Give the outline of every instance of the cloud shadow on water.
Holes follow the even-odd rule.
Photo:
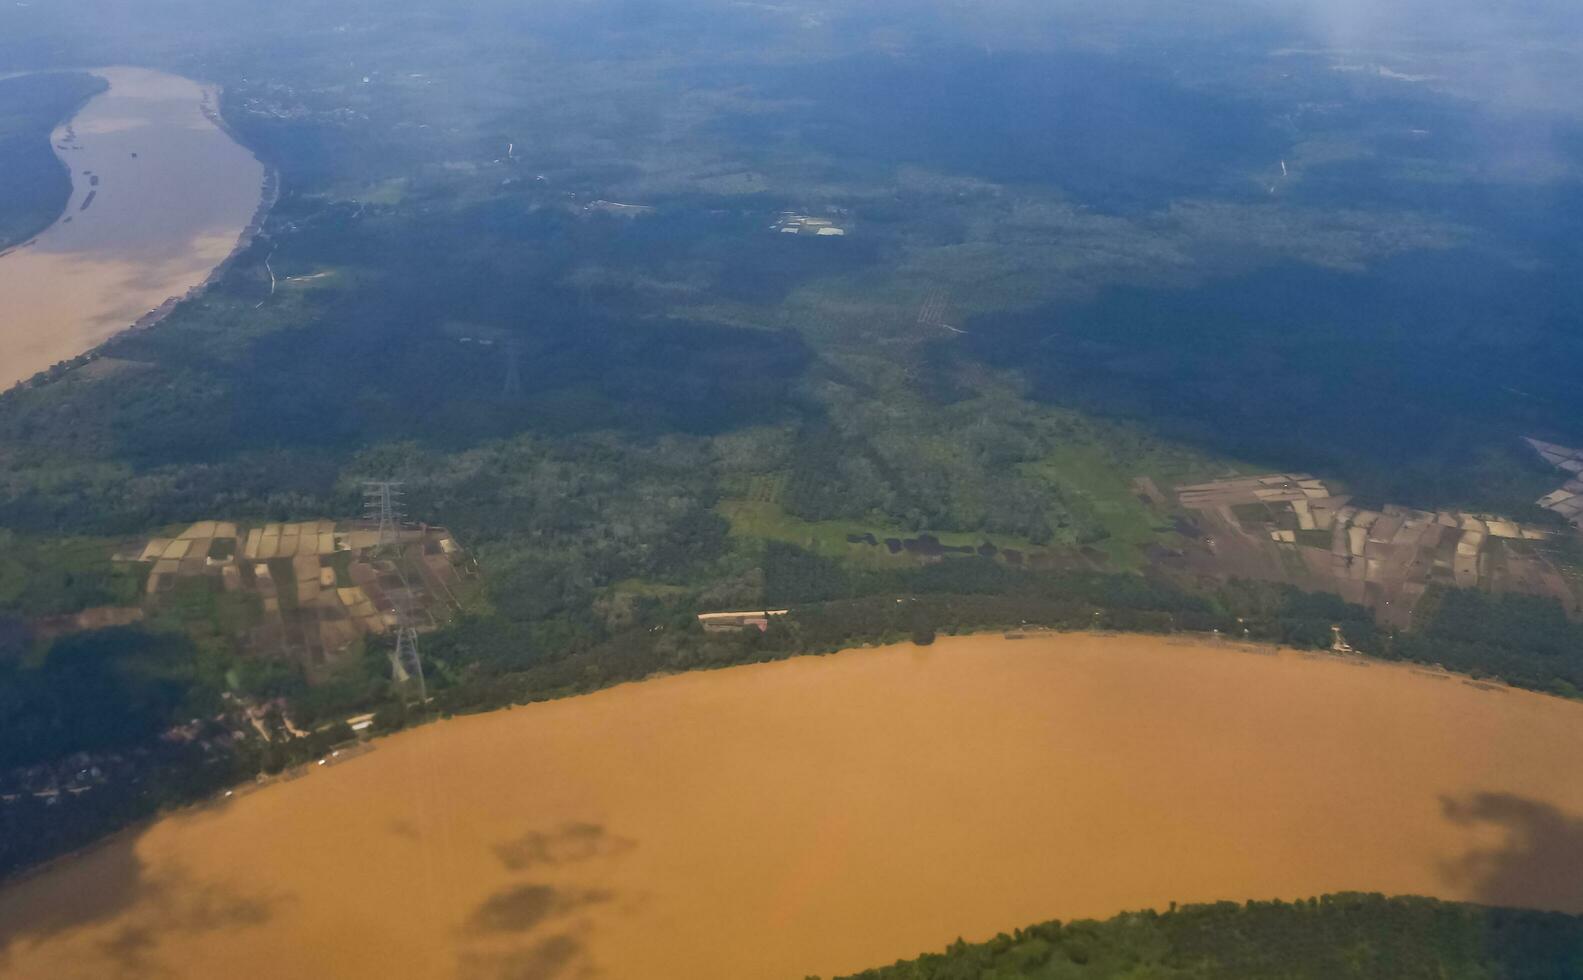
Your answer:
[[[598,973],[584,938],[592,923],[577,917],[583,909],[613,901],[614,895],[608,891],[561,888],[536,882],[508,888],[489,896],[470,915],[463,929],[467,939],[461,958],[461,975],[502,980],[557,980],[561,978],[594,976]]]
[[[1448,883],[1467,892],[1472,900],[1485,904],[1541,908],[1583,914],[1583,815],[1569,814],[1549,804],[1506,793],[1483,792],[1459,798],[1442,798],[1443,813],[1453,823],[1464,827],[1497,826],[1505,831],[1505,839],[1499,846],[1476,848],[1444,865],[1442,872]]]
[[[462,928],[461,975],[502,980],[564,980],[601,975],[588,942],[589,932],[597,927],[594,919],[581,913],[618,901],[611,891],[524,881],[491,894],[471,912]],[[620,857],[636,846],[636,841],[610,833],[602,824],[570,821],[552,830],[531,830],[491,848],[505,870],[518,874],[554,869]]]
[[[7,884],[0,894],[0,968],[5,967],[7,950],[20,939],[38,940],[79,927],[115,917],[135,902],[145,886],[143,865],[134,852],[138,834],[129,832],[111,838],[80,857],[66,859],[20,881]]]
[[[9,884],[0,896],[0,975],[6,975],[10,953],[19,943],[39,943],[86,928],[115,923],[110,935],[96,944],[112,976],[137,978],[160,976],[167,972],[158,959],[157,948],[162,935],[188,934],[257,926],[267,922],[287,896],[255,888],[243,890],[223,881],[199,879],[178,864],[150,868],[136,854],[137,833],[122,834],[80,856],[68,858],[36,876]]]
[[[588,964],[585,945],[573,935],[561,933],[549,936],[523,949],[510,952],[463,956],[461,963],[461,975],[482,980],[562,980],[566,978],[595,976],[598,972]]]
[[[637,845],[635,841],[612,834],[601,825],[590,823],[568,823],[553,831],[533,831],[495,846],[494,850],[501,863],[510,871],[520,871],[540,866],[553,866],[622,855]]]
[[[593,890],[585,891],[570,890],[539,884],[528,884],[506,890],[492,895],[475,910],[468,920],[468,929],[478,933],[505,933],[530,931],[551,918],[568,914],[584,907],[609,901],[612,897],[609,892]]]

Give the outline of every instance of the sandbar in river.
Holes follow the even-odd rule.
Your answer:
[[[0,892],[0,972],[17,977],[107,977],[122,970],[180,977],[494,977],[795,978],[853,970],[1024,924],[1190,901],[1306,896],[1335,890],[1378,890],[1583,911],[1583,705],[1521,691],[1489,690],[1404,667],[1246,651],[1154,637],[1041,634],[1019,641],[977,636],[668,677],[585,696],[435,724],[378,742],[373,752],[204,810],[170,817]]]
[[[215,88],[169,74],[139,68],[117,67],[90,70],[111,84],[52,134],[56,153],[71,170],[74,192],[61,218],[30,242],[0,255],[0,390],[97,346],[164,303],[201,284],[233,250],[259,207],[265,172],[262,164],[204,113],[217,109]]]

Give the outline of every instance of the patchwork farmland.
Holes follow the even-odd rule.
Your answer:
[[[1579,598],[1558,565],[1547,554],[1547,545],[1567,531],[1526,525],[1499,516],[1450,511],[1432,512],[1388,504],[1376,510],[1360,506],[1309,474],[1280,473],[1230,479],[1176,488],[1178,503],[1195,515],[1203,549],[1191,553],[1201,570],[1283,582],[1333,593],[1373,608],[1385,624],[1409,626],[1415,605],[1431,584],[1553,596],[1571,613],[1579,611]]]
[[[1559,488],[1536,501],[1540,506],[1558,513],[1569,522],[1576,526],[1583,526],[1583,449],[1576,449],[1528,438],[1527,442],[1547,462],[1568,475],[1569,479]]]
[[[381,543],[378,530],[367,523],[320,520],[247,526],[225,521],[199,521],[169,537],[153,537],[117,555],[116,560],[152,564],[145,586],[144,605],[155,610],[187,589],[209,590],[240,598],[248,612],[240,625],[245,645],[259,655],[288,657],[302,663],[311,678],[322,676],[364,636],[389,632],[404,614],[419,630],[432,629],[450,618],[461,602],[459,595],[477,571],[445,528],[422,526],[400,528],[396,543]]]

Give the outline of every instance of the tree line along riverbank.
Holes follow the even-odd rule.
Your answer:
[[[1336,894],[1295,902],[1220,903],[1122,914],[1104,921],[1048,922],[1005,933],[981,944],[958,941],[943,951],[853,975],[844,980],[1036,980],[1118,980],[1147,976],[1153,980],[1248,980],[1277,977],[1287,980],[1390,980],[1455,977],[1465,980],[1567,980],[1583,973],[1583,918],[1557,913],[1489,907],[1374,894]]]
[[[0,918],[12,924],[14,969],[44,974],[69,961],[92,971],[104,941],[221,878],[293,898],[289,910],[215,934],[165,933],[149,957],[180,975],[186,962],[235,963],[237,975],[337,973],[323,944],[295,941],[310,929],[340,937],[333,949],[399,949],[394,963],[368,965],[391,977],[440,975],[470,945],[468,924],[500,910],[526,885],[552,884],[560,894],[653,895],[640,910],[613,902],[580,907],[587,962],[614,976],[721,977],[848,973],[963,936],[982,941],[1007,923],[1076,918],[1189,901],[1318,894],[1350,888],[1583,912],[1565,872],[1583,787],[1558,777],[1583,745],[1583,711],[1559,699],[1485,691],[1402,667],[1360,668],[1331,658],[1182,638],[1026,631],[945,638],[654,679],[574,698],[428,725],[386,740],[347,766],[332,763],[190,814],[175,814],[0,893]],[[136,893],[106,916],[43,931],[85,886],[132,865],[150,883],[186,874],[170,893]],[[614,860],[560,865],[551,879],[522,874],[522,862],[603,841]],[[432,861],[438,872],[437,902],[418,911],[391,900]],[[512,938],[527,947],[565,927],[530,915]],[[296,947],[286,962],[254,955],[268,946]],[[789,884],[811,879],[827,886],[793,893]],[[402,916],[417,915],[431,928],[412,930]]]
[[[907,640],[927,644],[938,634],[1037,629],[1183,634],[1329,650],[1339,633],[1358,654],[1448,668],[1563,695],[1575,681],[1579,625],[1534,617],[1523,599],[1451,591],[1433,598],[1433,612],[1418,632],[1394,635],[1377,629],[1368,611],[1330,596],[1256,583],[1234,583],[1208,598],[1128,575],[1048,573],[1020,578],[1021,587],[1000,593],[968,593],[974,575],[999,575],[988,566],[976,573],[971,563],[943,563],[909,572],[910,593],[802,603],[761,631],[705,632],[689,609],[652,610],[631,627],[590,645],[549,650],[501,615],[469,614],[423,641],[432,700],[421,706],[387,684],[388,659],[377,643],[369,649],[364,681],[302,690],[288,700],[295,722],[312,736],[270,742],[229,736],[219,687],[203,695],[205,653],[180,635],[127,630],[63,637],[44,659],[42,671],[56,658],[79,681],[64,687],[10,661],[0,661],[0,697],[16,709],[0,712],[0,741],[20,751],[37,731],[61,730],[91,708],[97,734],[93,755],[113,758],[119,777],[78,795],[39,799],[10,782],[13,801],[0,807],[0,877],[33,866],[170,807],[194,803],[237,783],[308,762],[352,737],[343,720],[357,710],[374,712],[373,735],[432,718],[481,712],[587,692],[660,674],[735,665]],[[218,712],[194,741],[168,742],[157,737],[160,730],[189,721],[195,699]],[[20,768],[49,761],[60,747],[50,747],[38,758],[9,757],[8,764]],[[75,692],[105,692],[87,708]]]

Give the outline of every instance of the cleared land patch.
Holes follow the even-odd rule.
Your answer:
[[[1444,510],[1432,512],[1388,504],[1377,510],[1355,505],[1348,494],[1335,494],[1325,482],[1303,473],[1276,473],[1177,487],[1178,503],[1195,514],[1207,552],[1198,555],[1199,561],[1229,574],[1278,581],[1331,592],[1374,609],[1385,623],[1410,626],[1415,606],[1431,585],[1554,597],[1571,613],[1579,609],[1579,597],[1546,547],[1569,531],[1529,525],[1496,515]]]

